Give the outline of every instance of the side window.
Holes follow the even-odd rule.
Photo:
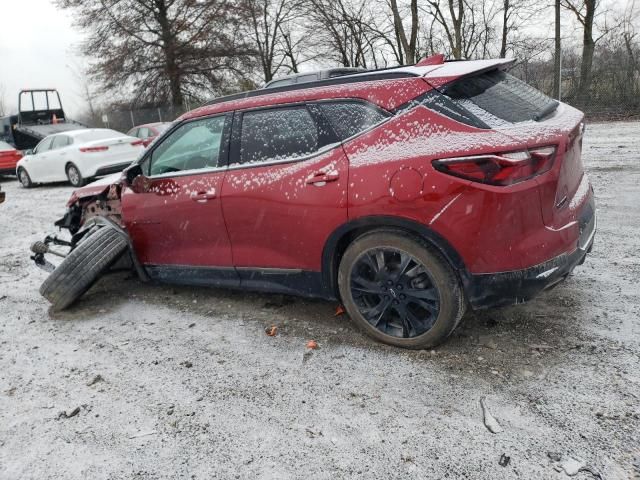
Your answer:
[[[133,137],[137,137],[139,129],[138,128],[134,128],[129,131],[128,131],[126,135]]]
[[[140,128],[137,134],[137,137],[143,139],[147,139],[150,135],[151,137],[149,129],[145,127],[141,128]]]
[[[274,109],[245,112],[242,116],[239,163],[249,163],[270,160],[281,160],[298,157],[312,153],[322,147],[324,142],[320,140],[323,136],[306,106],[295,106]]]
[[[351,137],[383,121],[389,115],[374,106],[359,102],[332,102],[330,103],[318,103],[319,108],[331,124],[336,133],[341,140]]]
[[[38,154],[43,153],[50,150],[53,139],[53,137],[48,137],[43,140],[38,144],[34,150],[35,153]]]
[[[65,135],[59,135],[55,137],[54,137],[51,149],[53,150],[61,148],[68,146],[71,142],[70,141],[70,137],[69,137]]]
[[[188,122],[182,125],[173,132],[152,152],[150,163],[150,175],[156,175],[166,173],[217,167],[223,140],[223,133],[226,116],[220,116]]]

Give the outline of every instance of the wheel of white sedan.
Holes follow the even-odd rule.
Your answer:
[[[69,164],[66,169],[67,177],[72,186],[76,187],[80,187],[85,184],[85,180],[82,175],[78,167],[73,164]]]
[[[30,188],[34,185],[28,173],[24,168],[20,167],[17,173],[18,179],[21,184],[24,188]]]

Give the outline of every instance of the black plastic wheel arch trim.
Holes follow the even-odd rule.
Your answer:
[[[470,276],[461,257],[445,238],[425,225],[415,221],[399,217],[385,216],[366,216],[351,221],[337,228],[329,237],[325,245],[322,256],[323,284],[339,298],[337,286],[337,270],[339,265],[336,256],[336,250],[341,240],[350,234],[358,230],[366,230],[362,233],[375,230],[396,229],[416,236],[428,242],[436,248],[457,272],[463,285],[467,286]]]

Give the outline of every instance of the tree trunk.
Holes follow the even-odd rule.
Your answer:
[[[583,44],[582,58],[580,72],[580,80],[578,92],[578,97],[581,103],[585,103],[589,97],[592,75],[592,66],[595,47],[595,42],[593,38],[593,23],[595,14],[596,0],[585,0],[586,11],[584,19]]]
[[[449,0],[449,8],[453,24],[454,36],[454,45],[452,49],[452,54],[455,59],[462,59],[462,55],[463,51],[462,46],[462,25],[464,14],[464,0],[458,0],[457,10],[459,15],[455,15],[455,0]]]
[[[399,46],[398,50],[404,52],[404,59],[408,65],[416,63],[416,54],[418,27],[418,7],[417,0],[411,0],[411,27],[410,38],[408,41],[399,11],[397,3],[397,0],[392,0],[390,1],[394,22],[394,26],[396,37],[398,40]]]
[[[158,20],[161,30],[161,35],[165,60],[165,68],[169,81],[169,85],[172,105],[175,107],[181,107],[183,103],[182,87],[181,82],[181,73],[177,61],[175,49],[175,37],[171,29],[166,3],[163,1],[157,2],[158,10]]]
[[[507,46],[508,26],[508,20],[510,5],[510,0],[504,0],[503,5],[503,18],[502,33],[501,44],[500,57],[505,59],[506,55]]]
[[[553,86],[553,94],[556,99],[560,100],[561,96],[561,45],[560,4],[560,0],[555,0],[555,38],[554,61]]]

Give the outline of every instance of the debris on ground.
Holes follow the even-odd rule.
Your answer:
[[[314,340],[309,340],[308,342],[307,340],[305,351],[303,355],[303,364],[305,363],[313,356],[314,350],[318,349],[318,343]]]
[[[547,452],[547,454],[548,458],[552,461],[557,462],[561,461],[562,457],[563,456],[559,453],[555,452]]]
[[[134,439],[152,435],[157,434],[157,431],[153,430],[151,431],[145,432],[141,432],[129,437],[129,439]]]
[[[498,462],[499,465],[503,467],[507,467],[510,462],[510,458],[512,458],[503,453],[500,458]]]
[[[566,457],[563,461],[561,455],[548,453],[549,458],[558,462],[553,468],[558,472],[563,472],[568,476],[572,477],[577,475],[579,473],[589,473],[594,479],[602,480],[605,478],[599,472],[592,467],[587,466],[586,462],[581,459],[570,456]]]
[[[338,305],[335,312],[334,316],[340,316],[344,314],[345,313],[345,309],[342,305]]]
[[[266,335],[271,336],[271,337],[276,336],[278,328],[276,325],[272,325],[268,327],[265,330]]]
[[[180,365],[185,367],[186,368],[191,368],[193,367],[193,363],[190,361],[184,361],[180,363]]]
[[[504,431],[497,421],[491,414],[489,411],[485,401],[485,397],[481,397],[480,402],[481,407],[483,412],[483,417],[484,423],[487,429],[492,433],[496,434]]]
[[[74,417],[79,414],[80,410],[80,406],[76,406],[73,410],[69,411],[60,411],[58,414],[57,419],[68,419]]]
[[[89,386],[89,387],[95,384],[104,380],[102,376],[100,374],[96,374],[92,379],[87,382],[87,386]]]

